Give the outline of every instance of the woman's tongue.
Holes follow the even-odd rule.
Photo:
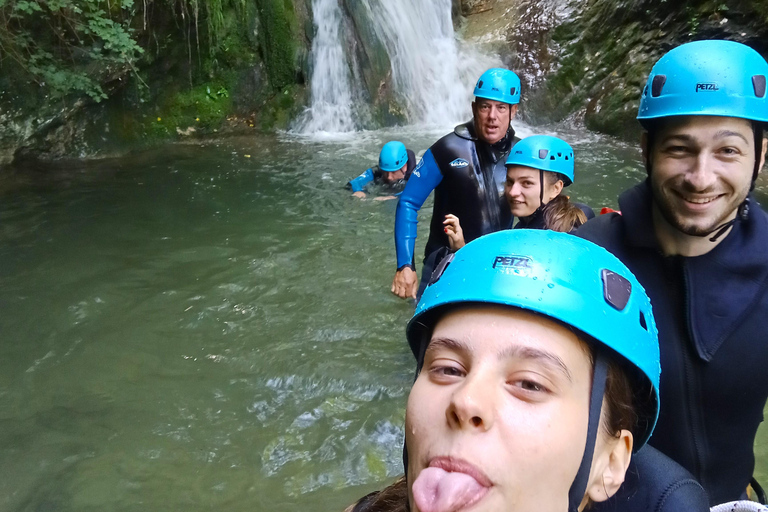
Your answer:
[[[454,512],[460,510],[468,504],[477,500],[480,495],[485,493],[488,488],[483,486],[472,477],[465,473],[457,472],[448,472],[440,468],[429,467],[422,470],[413,484],[412,490],[414,499],[418,508],[422,512]]]

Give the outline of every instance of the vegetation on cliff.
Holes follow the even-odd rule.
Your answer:
[[[588,129],[634,138],[640,126],[634,121],[642,88],[654,62],[664,53],[675,46],[692,40],[717,38],[736,40],[750,45],[764,55],[768,55],[768,0],[734,0],[728,1],[696,0],[681,5],[670,0],[589,0],[578,4],[578,15],[558,26],[552,34],[552,44],[561,48],[559,60],[544,86],[533,94],[532,101],[537,108],[529,110],[534,121],[560,120],[576,112],[582,111]]]
[[[27,155],[52,159],[123,151],[159,138],[185,137],[225,130],[272,130],[286,127],[308,100],[309,51],[314,31],[310,0],[41,0],[0,0],[0,163]],[[590,129],[631,137],[638,130],[634,118],[642,85],[654,61],[672,46],[695,39],[724,38],[745,42],[768,56],[768,0],[693,0],[682,5],[669,0],[571,0],[570,9],[562,8],[568,1],[452,0],[455,17],[461,11],[473,18],[499,18],[511,28],[506,43],[509,65],[520,72],[527,86],[523,115],[532,123],[559,121],[578,112]],[[375,34],[360,1],[342,0],[341,4],[351,30],[345,44],[355,53],[362,93],[370,101],[373,123],[392,124],[405,118],[390,87],[390,61],[383,44]]]
[[[289,115],[280,112],[295,108],[296,84],[303,81],[302,47],[307,45],[310,37],[304,32],[309,6],[301,0],[141,0],[0,0],[0,163],[12,153],[23,156],[26,147],[43,157],[87,155],[93,146],[108,146],[113,138],[115,147],[127,142],[217,130],[226,124],[243,129],[262,127],[272,130],[277,122],[286,125]]]

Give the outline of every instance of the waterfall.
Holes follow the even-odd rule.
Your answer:
[[[356,130],[356,124],[353,118],[351,80],[348,62],[342,43],[342,27],[343,19],[338,0],[312,0],[312,7],[316,32],[312,44],[313,71],[311,81],[311,106],[298,123],[301,133],[313,133],[321,131],[332,132],[348,132]]]
[[[357,0],[362,4],[374,33],[385,47],[391,66],[389,79],[397,102],[403,107],[408,122],[415,125],[447,127],[467,119],[471,114],[472,89],[479,75],[487,68],[500,65],[499,57],[483,55],[470,45],[459,40],[454,32],[451,14],[451,0]],[[359,66],[351,50],[345,52],[344,18],[338,0],[313,0],[313,12],[316,31],[312,46],[311,104],[294,127],[301,133],[331,132],[350,132],[365,126],[354,107],[363,99],[353,96],[351,86],[352,70]]]
[[[451,14],[451,0],[362,0],[369,6],[375,31],[386,47],[392,63],[392,78],[395,90],[407,107],[407,116],[411,124],[438,126],[447,126],[467,119],[471,114],[470,106],[474,84],[481,73],[490,67],[501,65],[498,58],[483,55],[470,45],[459,41],[454,31]]]

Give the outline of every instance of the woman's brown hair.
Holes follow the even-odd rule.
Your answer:
[[[543,210],[545,227],[550,230],[569,233],[577,228],[588,220],[584,212],[570,201],[568,196],[561,193],[546,204]],[[551,186],[559,180],[567,183],[565,176],[559,173],[548,171],[543,171],[544,178]]]

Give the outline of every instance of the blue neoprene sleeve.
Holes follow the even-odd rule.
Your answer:
[[[370,167],[360,175],[349,182],[351,186],[353,192],[358,192],[364,190],[365,186],[374,180],[374,175],[373,171]]]
[[[417,234],[417,213],[429,195],[439,184],[442,180],[442,174],[430,149],[424,155],[418,166],[414,170],[399,198],[396,211],[395,226],[395,241],[398,269],[413,263],[415,242]]]

